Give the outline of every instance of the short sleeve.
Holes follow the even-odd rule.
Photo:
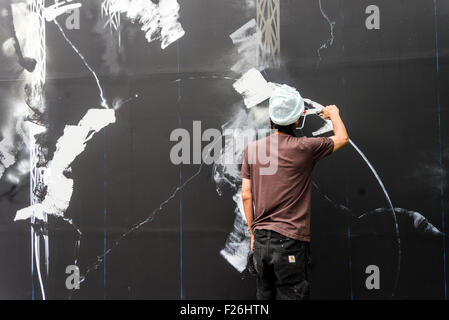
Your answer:
[[[316,138],[309,138],[309,142],[311,147],[312,155],[314,163],[315,163],[332,153],[334,146],[334,142],[331,138],[327,137],[320,137]]]
[[[251,179],[250,164],[249,166],[248,157],[248,148],[245,148],[243,160],[241,171],[241,177],[245,179]]]

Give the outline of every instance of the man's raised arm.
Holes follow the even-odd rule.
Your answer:
[[[349,137],[344,124],[340,116],[338,107],[334,105],[330,105],[322,109],[322,114],[325,119],[331,119],[334,130],[334,135],[330,137],[334,142],[334,147],[333,152],[338,150],[345,146],[349,143]]]

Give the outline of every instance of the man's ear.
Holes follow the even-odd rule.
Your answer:
[[[295,129],[299,127],[301,122],[300,119],[302,118],[300,118],[296,121],[295,125]]]

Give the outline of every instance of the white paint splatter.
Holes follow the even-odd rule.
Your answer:
[[[232,71],[242,74],[251,71],[247,75],[242,77],[234,88],[245,96],[248,110],[244,110],[242,102],[236,106],[239,110],[224,128],[234,129],[229,131],[233,136],[227,137],[225,132],[225,147],[220,157],[215,163],[213,169],[213,175],[217,188],[217,194],[222,195],[222,188],[228,186],[237,191],[232,198],[236,204],[234,226],[233,230],[228,236],[225,246],[219,253],[241,273],[246,267],[250,240],[246,220],[241,202],[240,187],[241,181],[239,161],[229,162],[225,159],[243,159],[244,151],[246,145],[239,143],[239,135],[245,135],[249,142],[256,140],[257,129],[269,128],[268,108],[256,106],[272,93],[258,91],[250,82],[254,80],[268,90],[271,90],[262,75],[255,73],[266,68],[260,57],[260,49],[262,42],[262,33],[257,24],[256,20],[252,19],[230,35],[230,37],[238,52],[237,62],[231,67]]]
[[[234,202],[236,203],[235,211],[235,217],[233,229],[227,238],[225,246],[220,253],[233,267],[241,273],[245,268],[247,261],[247,256],[249,252],[249,237],[248,228],[241,201],[241,192],[240,188],[241,184],[240,167],[243,157],[246,144],[240,142],[243,135],[249,143],[256,140],[260,129],[265,129],[268,134],[269,123],[268,108],[260,106],[255,106],[248,110],[245,110],[242,103],[236,106],[239,110],[224,128],[225,137],[225,147],[213,167],[213,177],[217,187],[217,192],[220,196],[224,188],[230,187],[236,191],[233,197]],[[235,159],[235,161],[228,161],[225,159]],[[228,137],[226,134],[232,134]]]
[[[239,55],[239,59],[231,68],[231,70],[237,73],[244,73],[252,68],[256,68],[258,70],[263,70],[265,67],[261,62],[259,58],[259,49],[262,44],[262,33],[258,26],[255,19],[251,19],[251,20],[230,35],[230,37],[234,45],[237,46],[237,50]]]
[[[243,96],[246,107],[250,108],[270,98],[276,85],[267,82],[260,72],[256,69],[252,68],[233,84],[236,91]]]
[[[239,189],[233,198],[236,205],[235,211],[236,217],[234,221],[234,230],[230,233],[226,242],[225,248],[220,251],[220,253],[237,271],[242,272],[245,270],[247,263],[247,257],[249,253],[250,247],[250,237],[247,224],[246,219],[244,215],[243,204],[241,196],[241,189]]]
[[[43,213],[59,216],[63,216],[69,205],[73,190],[73,180],[66,177],[64,174],[67,170],[70,170],[70,166],[77,156],[85,150],[87,142],[93,137],[93,135],[108,125],[115,122],[115,111],[112,109],[90,109],[77,126],[67,125],[64,130],[64,134],[58,139],[53,159],[49,163],[46,168],[42,169],[44,183],[47,187],[47,193],[42,203],[38,203],[18,211],[14,220],[24,220],[33,217],[37,219],[43,220]]]
[[[148,42],[151,42],[157,39],[161,40],[161,48],[164,49],[174,42],[181,38],[185,33],[181,25],[178,20],[180,6],[176,0],[160,0],[158,4],[152,2],[147,0],[107,0],[107,14],[110,16],[116,16],[118,12],[125,14],[128,19],[141,25],[141,30],[145,32],[145,36]]]

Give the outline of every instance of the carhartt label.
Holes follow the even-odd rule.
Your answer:
[[[289,258],[289,262],[291,263],[295,263],[295,256],[291,255],[287,258]]]

